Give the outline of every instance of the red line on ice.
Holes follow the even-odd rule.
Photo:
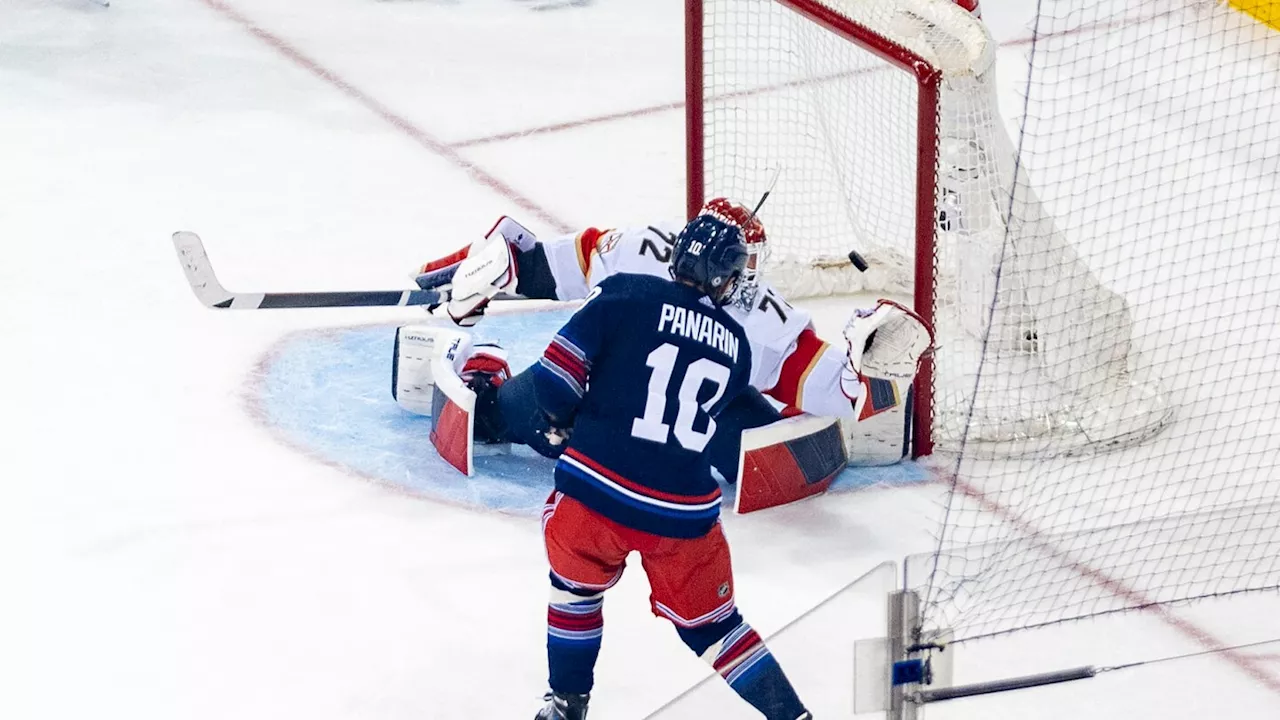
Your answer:
[[[474,181],[504,196],[522,209],[531,213],[560,232],[569,232],[572,227],[497,177],[464,158],[453,147],[423,130],[324,66],[320,64],[283,39],[258,25],[221,0],[199,0],[204,4],[236,23],[299,66],[336,88],[383,119],[421,146],[461,169]]]
[[[450,147],[465,148],[518,139],[526,137],[575,129],[614,121],[631,119],[684,108],[686,103],[682,100],[647,107],[579,119],[454,142]],[[725,100],[744,97],[750,97],[792,87],[801,87],[849,77],[883,71],[887,72],[894,69],[886,67],[867,67],[818,77],[773,84],[756,88],[717,95],[716,100]]]
[[[462,157],[457,151],[461,148],[647,115],[685,107],[681,101],[458,142],[450,145],[429,134],[277,36],[264,29],[220,0],[199,0],[209,7],[235,22],[298,65],[331,85],[376,114],[426,149],[462,169],[476,182],[501,194],[561,232],[567,232],[573,228],[501,180]],[[1155,604],[1139,592],[1102,571],[1066,557],[1064,552],[1054,551],[1070,568],[1133,605],[1153,612],[1164,622],[1207,649],[1225,648],[1227,644],[1205,629],[1176,615],[1165,606]],[[1274,660],[1272,656],[1251,656],[1224,649],[1218,655],[1276,694],[1280,694],[1280,680],[1267,672],[1259,663]],[[996,502],[962,481],[957,481],[957,487],[987,509],[1010,522],[1051,550],[1052,546],[1040,531],[1013,511]],[[1006,42],[1003,46],[1016,46],[1031,43],[1030,37]],[[773,86],[737,94],[746,95],[779,89]],[[250,400],[251,416],[260,417],[262,412]],[[352,471],[335,463],[320,460],[348,472]],[[261,368],[269,356],[260,361]]]
[[[557,132],[616,121],[636,118],[684,108],[685,102],[681,100],[662,104],[588,117],[454,142],[451,147],[459,149]],[[716,96],[720,100],[754,96],[791,87],[805,86],[842,78],[882,71],[895,71],[890,66],[871,66],[815,78],[778,83]],[[1176,10],[1169,10],[1145,17],[1121,21],[1089,24],[1044,36],[1040,39],[1071,36],[1095,30],[1103,30],[1140,24],[1172,14]],[[1002,42],[999,47],[1017,47],[1031,44],[1035,38],[1028,36]]]
[[[987,511],[999,516],[1013,525],[1069,568],[1125,601],[1132,607],[1148,611],[1156,615],[1159,619],[1206,649],[1222,651],[1215,654],[1276,694],[1280,696],[1280,679],[1268,672],[1259,657],[1228,649],[1229,644],[1198,625],[1175,614],[1165,605],[1158,604],[1134,588],[1100,570],[1068,556],[1066,552],[1054,546],[1052,540],[1030,522],[1011,509],[990,498],[977,488],[957,479],[956,489],[974,500]]]

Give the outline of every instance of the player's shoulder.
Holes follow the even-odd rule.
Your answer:
[[[673,244],[676,237],[683,228],[683,225],[669,221],[659,221],[653,223],[641,225],[629,225],[602,232],[598,245],[598,251],[604,254],[618,248],[646,242],[667,246]]]
[[[598,287],[599,297],[617,304],[660,307],[666,305],[681,307],[717,318],[738,331],[742,324],[722,307],[717,307],[702,293],[670,279],[648,274],[630,273],[619,273],[603,280]]]
[[[653,298],[666,295],[673,284],[671,280],[651,275],[631,273],[618,273],[604,279],[597,287],[601,296],[616,299],[634,299]]]
[[[660,236],[673,238],[681,232],[685,228],[686,223],[680,221],[670,220],[661,220],[648,225],[644,228],[648,233],[660,235]]]
[[[657,220],[657,221],[640,224],[636,223],[620,226],[617,231],[629,235],[649,235],[672,236],[678,234],[684,227],[685,223],[669,220]]]

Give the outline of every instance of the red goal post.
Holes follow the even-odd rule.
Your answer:
[[[913,297],[914,309],[931,326],[934,320],[934,270],[935,252],[934,231],[936,214],[940,71],[919,54],[814,0],[773,0],[913,76],[918,87],[918,103],[916,108],[917,172],[915,203],[915,252]],[[686,0],[686,74],[687,210],[689,218],[696,215],[706,198],[704,123],[704,0]],[[912,456],[917,457],[932,453],[933,360],[927,355],[922,361],[914,392]]]
[[[1139,442],[1165,427],[1172,413],[1166,390],[1138,357],[1130,298],[1109,286],[1091,266],[1094,240],[1073,217],[1061,225],[1051,207],[1064,208],[1065,179],[1049,172],[1054,203],[1044,204],[999,112],[995,76],[995,42],[982,21],[955,0],[688,0],[686,39],[688,212],[695,213],[706,197],[725,196],[752,203],[773,169],[784,172],[761,215],[770,237],[765,277],[787,297],[863,293],[912,298],[915,310],[933,326],[937,343],[914,384],[913,456],[960,451],[987,457],[1099,451]],[[855,249],[871,266],[860,274],[847,259]]]

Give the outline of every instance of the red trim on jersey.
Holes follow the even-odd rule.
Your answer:
[[[585,279],[589,279],[589,274],[592,256],[596,252],[600,239],[611,230],[592,227],[584,230],[578,235],[575,241],[580,269]]]
[[[777,383],[764,392],[788,406],[801,407],[804,385],[809,374],[828,345],[817,336],[811,327],[806,329],[798,336],[795,347],[783,363]]]
[[[719,488],[707,494],[700,496],[681,495],[660,491],[628,480],[574,449],[569,447],[564,453],[619,485],[639,494],[665,501],[684,504],[698,504],[708,502],[722,496]]]

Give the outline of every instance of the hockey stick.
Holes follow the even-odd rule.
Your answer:
[[[339,307],[409,306],[426,305],[433,307],[441,303],[440,293],[432,290],[342,291],[332,292],[250,293],[236,293],[226,290],[216,278],[201,239],[194,232],[180,231],[173,234],[173,242],[181,265],[195,295],[207,307],[218,309],[261,309]]]
[[[746,224],[750,224],[752,218],[753,220],[759,211],[765,203],[772,192],[780,176],[781,170],[781,166],[774,168],[769,179],[766,187],[754,209],[751,212]]]
[[[766,188],[754,209],[753,209],[747,222],[749,223],[751,218],[755,217],[770,196],[779,178],[781,170],[781,166],[774,168]],[[858,253],[856,249],[851,249],[846,256],[849,260],[859,272],[865,272],[869,266],[865,259]]]

